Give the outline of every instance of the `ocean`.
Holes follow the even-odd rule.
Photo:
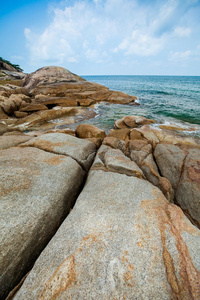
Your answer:
[[[114,121],[126,115],[139,115],[154,119],[159,124],[167,124],[171,123],[186,127],[194,127],[197,129],[193,132],[188,134],[186,130],[185,134],[194,135],[192,136],[200,137],[200,76],[134,76],[130,75],[124,76],[118,75],[111,75],[107,76],[81,76],[89,81],[98,83],[108,87],[109,89],[124,92],[130,95],[137,96],[140,106],[130,105],[109,104],[97,105],[97,117],[92,120],[88,120],[87,123],[93,124],[107,131],[114,126]]]

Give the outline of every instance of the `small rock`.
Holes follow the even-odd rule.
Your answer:
[[[76,136],[80,138],[102,138],[102,139],[107,136],[106,135],[105,131],[102,130],[93,125],[87,124],[80,124],[76,129]]]
[[[129,139],[130,129],[113,129],[115,130],[111,130],[111,131],[108,135],[108,137],[114,137],[121,140],[126,141],[130,140]]]
[[[27,112],[17,111],[15,111],[14,114],[17,118],[23,118],[27,116],[29,114]]]

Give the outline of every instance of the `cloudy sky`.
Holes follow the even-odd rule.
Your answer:
[[[61,1],[55,0],[8,0],[1,1],[0,12],[0,56],[20,65],[26,72],[31,72],[43,66],[52,65],[62,66],[79,75],[174,75],[200,75],[200,0],[65,0]]]

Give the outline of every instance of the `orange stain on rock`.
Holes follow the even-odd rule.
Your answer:
[[[44,161],[45,163],[56,166],[63,162],[63,159],[61,159],[66,157],[64,156],[60,156],[58,155],[54,157]]]
[[[189,179],[191,179],[191,180],[196,182],[200,184],[200,161],[195,162],[197,163],[196,167],[195,165],[193,165],[187,168],[187,171]]]
[[[38,300],[44,300],[49,299],[53,300],[60,296],[60,294],[66,290],[68,288],[74,283],[76,282],[75,261],[74,255],[70,255],[61,263],[54,273],[50,279],[46,282],[45,287],[38,297]]]
[[[138,241],[137,243],[138,247],[144,247],[144,246],[141,241]]]
[[[200,274],[194,266],[190,256],[188,248],[183,239],[181,235],[182,231],[186,231],[191,234],[198,234],[198,232],[184,217],[184,215],[180,208],[172,204],[168,203],[162,195],[155,190],[155,198],[153,201],[147,200],[143,200],[140,207],[145,211],[146,215],[157,220],[158,222],[160,233],[163,249],[163,260],[166,270],[167,278],[168,282],[171,287],[172,295],[172,299],[200,299]],[[179,272],[179,278],[177,278],[175,271],[175,267],[173,259],[167,247],[166,236],[166,230],[168,230],[171,235],[175,239],[177,252],[179,257],[179,263],[177,267]]]

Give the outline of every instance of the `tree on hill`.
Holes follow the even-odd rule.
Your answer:
[[[21,72],[23,72],[23,68],[22,70],[18,64],[13,64],[9,61],[4,59],[1,57],[0,58],[0,62],[6,63],[7,64],[13,67],[17,70]]]

